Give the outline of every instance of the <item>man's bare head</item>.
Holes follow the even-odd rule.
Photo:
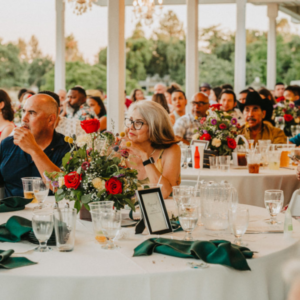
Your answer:
[[[35,137],[42,133],[53,131],[55,126],[58,115],[58,105],[56,101],[51,96],[44,94],[39,94],[33,96],[26,100],[23,108],[22,125],[30,130]]]
[[[208,96],[204,93],[203,92],[199,92],[193,96],[191,104],[192,104],[192,113],[194,116],[201,117],[206,117],[206,113],[209,108],[209,100]]]

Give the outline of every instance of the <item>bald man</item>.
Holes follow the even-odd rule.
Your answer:
[[[69,144],[64,141],[64,135],[57,133],[54,129],[58,115],[58,104],[51,96],[44,94],[38,94],[27,99],[23,109],[22,126],[19,128],[15,128],[14,135],[3,140],[0,145],[0,182],[4,183],[5,187],[5,196],[24,196],[21,178],[26,177],[42,177],[45,171],[51,172],[56,171],[60,171],[63,156],[70,150]]]
[[[202,117],[206,117],[206,113],[209,108],[209,100],[208,96],[204,93],[201,92],[194,95],[191,102],[191,112],[179,118],[176,122],[174,126],[174,132],[177,138],[181,139],[183,143],[189,145],[193,135],[195,134],[195,129],[198,129],[199,125],[199,120]]]
[[[155,85],[154,89],[154,93],[157,94],[165,94],[165,93],[167,89],[166,85],[162,83],[159,83]]]

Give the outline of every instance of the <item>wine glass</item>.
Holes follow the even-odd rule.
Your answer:
[[[245,233],[248,227],[249,221],[249,209],[238,208],[234,210],[229,210],[229,220],[231,225],[232,231],[235,237],[235,239],[233,243],[239,246],[246,246],[248,245],[242,242],[242,237]]]
[[[33,189],[35,197],[39,204],[39,205],[36,207],[41,208],[43,207],[43,203],[47,197],[49,193],[49,182],[44,182],[41,177],[33,180]]]
[[[279,224],[282,223],[277,221],[277,216],[279,212],[280,212],[283,205],[284,199],[284,195],[282,190],[266,190],[265,193],[264,199],[265,205],[269,212],[271,217],[269,223],[273,225],[275,224]]]
[[[106,238],[107,240],[107,244],[103,245],[102,248],[111,250],[112,249],[118,248],[118,246],[114,244],[113,239],[115,238],[119,231],[121,227],[121,212],[119,211],[100,211],[100,222],[103,234]]]
[[[192,232],[196,226],[198,221],[199,215],[199,204],[198,200],[194,200],[190,199],[189,203],[180,203],[178,208],[179,212],[179,221],[183,230],[186,232],[185,236],[183,240],[188,241],[193,241]]]
[[[173,186],[173,198],[176,202],[176,203],[178,207],[180,203],[188,203],[190,199],[193,195],[194,191],[194,187],[190,186]]]
[[[47,246],[47,242],[51,235],[53,231],[53,224],[54,226],[53,217],[53,211],[45,210],[38,210],[40,211],[35,210],[33,213],[32,222],[33,231],[35,236],[39,242],[39,247],[35,249],[35,251],[40,252],[47,252],[53,249]]]

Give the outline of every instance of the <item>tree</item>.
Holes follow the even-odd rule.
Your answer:
[[[37,38],[33,35],[30,40],[28,44],[28,49],[29,47],[28,54],[29,61],[32,61],[37,58],[41,58],[42,57],[42,53],[40,49],[39,48],[39,42]]]
[[[82,55],[79,51],[78,47],[78,43],[75,39],[74,35],[72,34],[71,34],[65,38],[65,56],[66,62],[74,62],[79,61],[84,62],[83,56]]]

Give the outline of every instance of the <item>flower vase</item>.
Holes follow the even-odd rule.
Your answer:
[[[90,211],[87,210],[83,204],[82,206],[79,213],[79,217],[80,219],[85,221],[89,221],[91,222],[92,220]]]

